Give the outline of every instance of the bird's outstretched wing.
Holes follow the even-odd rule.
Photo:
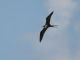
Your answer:
[[[46,24],[50,25],[48,24],[50,24],[50,20],[52,15],[54,11],[52,11],[46,18]]]
[[[41,42],[44,34],[48,27],[44,28],[43,29],[40,33],[40,42]]]

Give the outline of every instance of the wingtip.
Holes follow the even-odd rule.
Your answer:
[[[38,42],[41,43],[41,41]]]
[[[40,42],[41,44],[41,39]]]
[[[54,13],[54,11],[51,12]]]
[[[51,16],[54,12],[53,10],[51,13]]]

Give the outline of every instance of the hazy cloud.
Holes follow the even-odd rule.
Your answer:
[[[79,59],[80,53],[79,53],[80,51],[77,51],[75,55],[77,56],[70,57],[72,56],[69,47],[70,49],[69,44],[70,37],[69,39],[70,34],[69,36],[69,31],[67,31],[69,26],[71,23],[72,14],[74,13],[76,5],[76,3],[71,0],[47,0],[46,2],[46,6],[49,13],[54,10],[54,13],[51,20],[51,24],[53,24],[60,25],[56,28],[49,28],[46,32],[41,43],[39,41],[39,36],[40,32],[39,34],[40,30],[39,32],[29,33],[24,33],[26,34],[25,37],[26,40],[24,41],[28,42],[27,45],[30,45],[30,43],[32,47],[31,47],[34,51],[35,53],[39,54],[38,55],[39,60],[79,60],[80,58]],[[78,30],[78,28],[74,28],[77,30]],[[79,49],[78,47],[76,50]],[[76,23],[75,27],[77,25]],[[27,53],[29,53],[28,51]],[[33,56],[32,54],[31,56]],[[36,54],[35,55],[37,56]]]

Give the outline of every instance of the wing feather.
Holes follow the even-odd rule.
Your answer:
[[[46,24],[50,24],[50,20],[52,15],[54,11],[52,11],[46,18]]]
[[[40,33],[40,43],[42,39],[44,34],[48,27],[47,28],[43,28],[43,29]]]

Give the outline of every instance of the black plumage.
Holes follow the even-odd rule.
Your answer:
[[[50,24],[50,20],[53,13],[53,10],[46,18],[46,22],[44,26],[42,27],[44,27],[40,33],[40,42],[41,42],[45,32],[49,27],[53,27],[54,26]]]
[[[42,39],[44,34],[48,27],[47,28],[43,28],[43,29],[40,33],[40,43]]]
[[[46,25],[50,25],[50,20],[53,13],[52,11],[46,18]]]

